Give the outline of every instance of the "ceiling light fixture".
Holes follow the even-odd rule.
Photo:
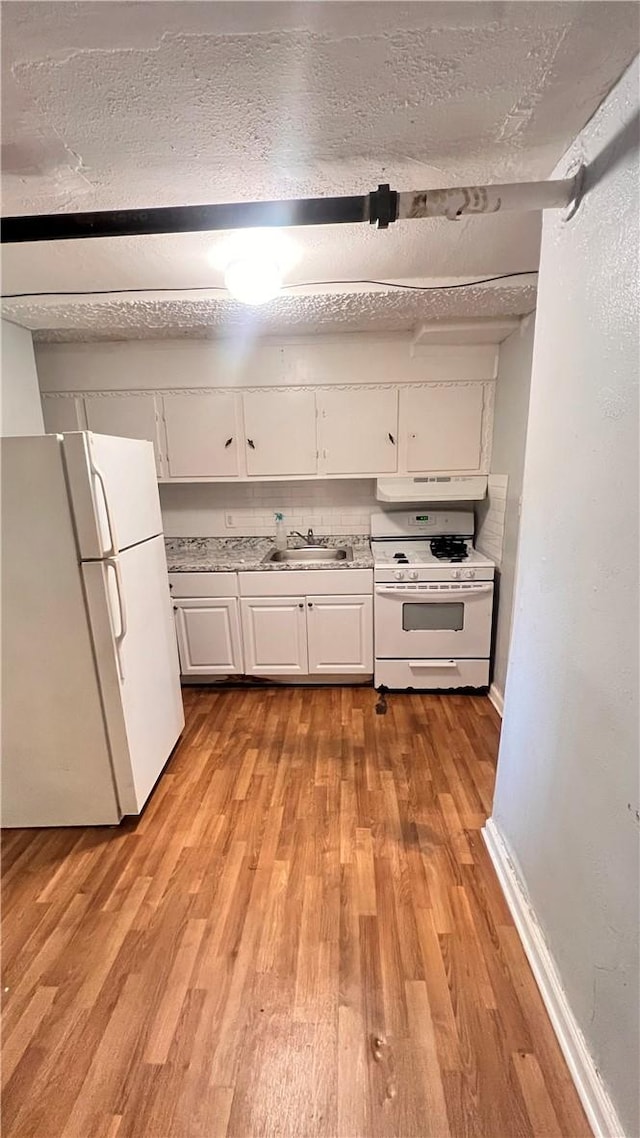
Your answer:
[[[230,295],[240,302],[251,305],[260,305],[274,298],[280,292],[282,285],[282,274],[277,264],[259,259],[246,258],[231,262],[225,272],[225,284]]]
[[[225,286],[232,297],[247,305],[260,305],[276,297],[281,290],[285,273],[291,269],[298,259],[297,250],[292,240],[283,231],[258,229],[231,234],[221,249],[214,249],[209,257],[215,265],[223,264]]]

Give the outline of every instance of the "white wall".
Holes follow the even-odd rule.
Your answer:
[[[640,1134],[638,1110],[639,757],[638,720],[638,510],[639,221],[637,128],[638,72],[637,60],[573,145],[555,173],[562,178],[579,157],[589,164],[586,197],[573,221],[548,211],[544,221],[512,642],[493,818],[512,854],[558,970],[573,1013],[629,1138]]]
[[[0,433],[4,436],[43,434],[44,430],[39,388],[31,333],[27,330],[2,319],[1,326],[1,378],[0,401]]]
[[[534,318],[532,314],[500,346],[494,417],[491,471],[487,504],[482,511],[477,544],[482,551],[495,558],[498,564],[496,617],[494,632],[494,657],[492,683],[499,702],[504,696],[510,639],[520,520],[520,502],[522,491],[534,338]]]
[[[410,335],[402,334],[382,336],[360,333],[328,336],[300,337],[283,340],[154,340],[115,342],[37,344],[36,352],[42,392],[68,391],[181,389],[215,387],[325,385],[351,383],[399,383],[458,380],[493,380],[496,374],[497,344],[421,346],[414,354]]]

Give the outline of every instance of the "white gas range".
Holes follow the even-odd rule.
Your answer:
[[[492,623],[494,563],[473,548],[474,514],[470,511],[417,510],[389,512],[371,517],[371,546],[374,559],[374,581],[375,687],[426,690],[487,687],[489,680],[489,661]]]

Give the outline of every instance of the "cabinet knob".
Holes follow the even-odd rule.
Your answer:
[[[227,448],[231,445],[233,441],[233,437],[229,437],[226,441],[224,445],[226,449]]]
[[[308,602],[308,608],[312,608],[313,607],[313,603],[312,602]]]
[[[173,605],[173,611],[176,612],[178,611],[178,607],[177,605]]]
[[[250,449],[255,450],[255,446],[254,442],[251,438],[247,438],[247,442]]]
[[[299,609],[303,609],[304,607],[304,605],[301,601],[298,605]]]
[[[394,446],[396,441],[395,438],[391,432],[388,432],[388,437],[390,442],[391,442]]]

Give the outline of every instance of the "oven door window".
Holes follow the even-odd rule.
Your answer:
[[[402,606],[402,626],[404,631],[461,631],[464,626],[464,602],[404,602]]]

